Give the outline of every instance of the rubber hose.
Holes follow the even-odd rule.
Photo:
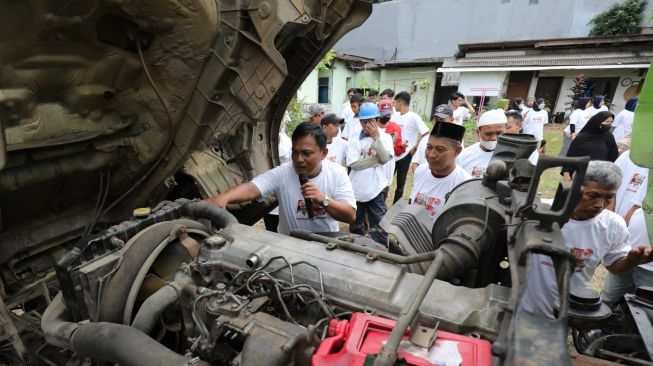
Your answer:
[[[209,364],[202,361],[194,361],[190,358],[175,353],[137,329],[124,325],[104,322],[83,324],[74,323],[69,321],[71,315],[66,311],[61,291],[55,297],[45,310],[41,320],[41,325],[47,342],[56,346],[74,351],[78,356],[90,357],[123,365],[154,365],[173,366],[196,365],[205,366]]]
[[[160,316],[168,307],[176,302],[179,298],[181,290],[177,283],[173,282],[158,290],[143,303],[133,321],[131,326],[142,331],[146,334],[150,334]]]
[[[196,202],[190,202],[183,205],[181,211],[182,215],[197,219],[208,219],[216,228],[225,228],[238,223],[238,219],[229,212],[227,210],[205,202],[198,201]]]

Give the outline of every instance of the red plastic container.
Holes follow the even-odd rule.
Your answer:
[[[345,320],[339,321],[333,319],[329,325],[328,337],[323,341],[312,359],[312,366],[363,366],[367,355],[378,354],[385,343],[396,322],[393,320],[360,313],[354,313],[349,321]],[[437,330],[435,345],[428,350],[411,345],[408,339],[408,332],[404,335],[404,339],[398,352],[399,359],[405,359],[407,364],[413,366],[428,366],[432,365],[443,366],[476,366],[491,365],[491,346],[488,341]]]

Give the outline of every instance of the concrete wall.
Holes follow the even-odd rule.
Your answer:
[[[588,35],[591,27],[588,23],[597,14],[606,10],[621,0],[454,0],[446,1],[424,0],[395,0],[374,5],[372,14],[362,26],[354,30],[341,39],[334,48],[338,53],[356,55],[381,60],[411,60],[423,58],[451,57],[456,53],[458,44],[499,41],[554,38],[584,37]],[[653,6],[653,1],[649,1],[644,14],[644,26],[651,26],[650,16]],[[384,35],[384,42],[370,42],[370,35]]]
[[[397,93],[401,91],[408,91],[411,95],[411,110],[423,116],[429,117],[433,108],[433,104],[435,85],[435,67],[412,67],[410,68],[382,69],[380,79],[379,92],[387,88],[391,88]]]
[[[308,76],[297,91],[297,100],[304,103],[309,104],[318,103],[318,70],[313,70]]]

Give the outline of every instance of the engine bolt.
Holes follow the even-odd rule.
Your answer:
[[[371,253],[367,253],[366,257],[367,261],[372,262],[378,259],[378,255],[370,252]]]

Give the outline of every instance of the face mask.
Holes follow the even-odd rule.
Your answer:
[[[522,110],[523,110],[525,106],[523,103],[519,105],[519,109]]]
[[[545,104],[541,104],[537,106],[539,107],[538,108],[542,110],[543,109],[545,108]]]
[[[487,141],[481,140],[480,143],[481,146],[487,150],[492,151],[496,148],[498,141]]]
[[[601,124],[600,127],[600,131],[606,133],[604,132],[609,132],[612,126],[613,125],[607,124]]]

